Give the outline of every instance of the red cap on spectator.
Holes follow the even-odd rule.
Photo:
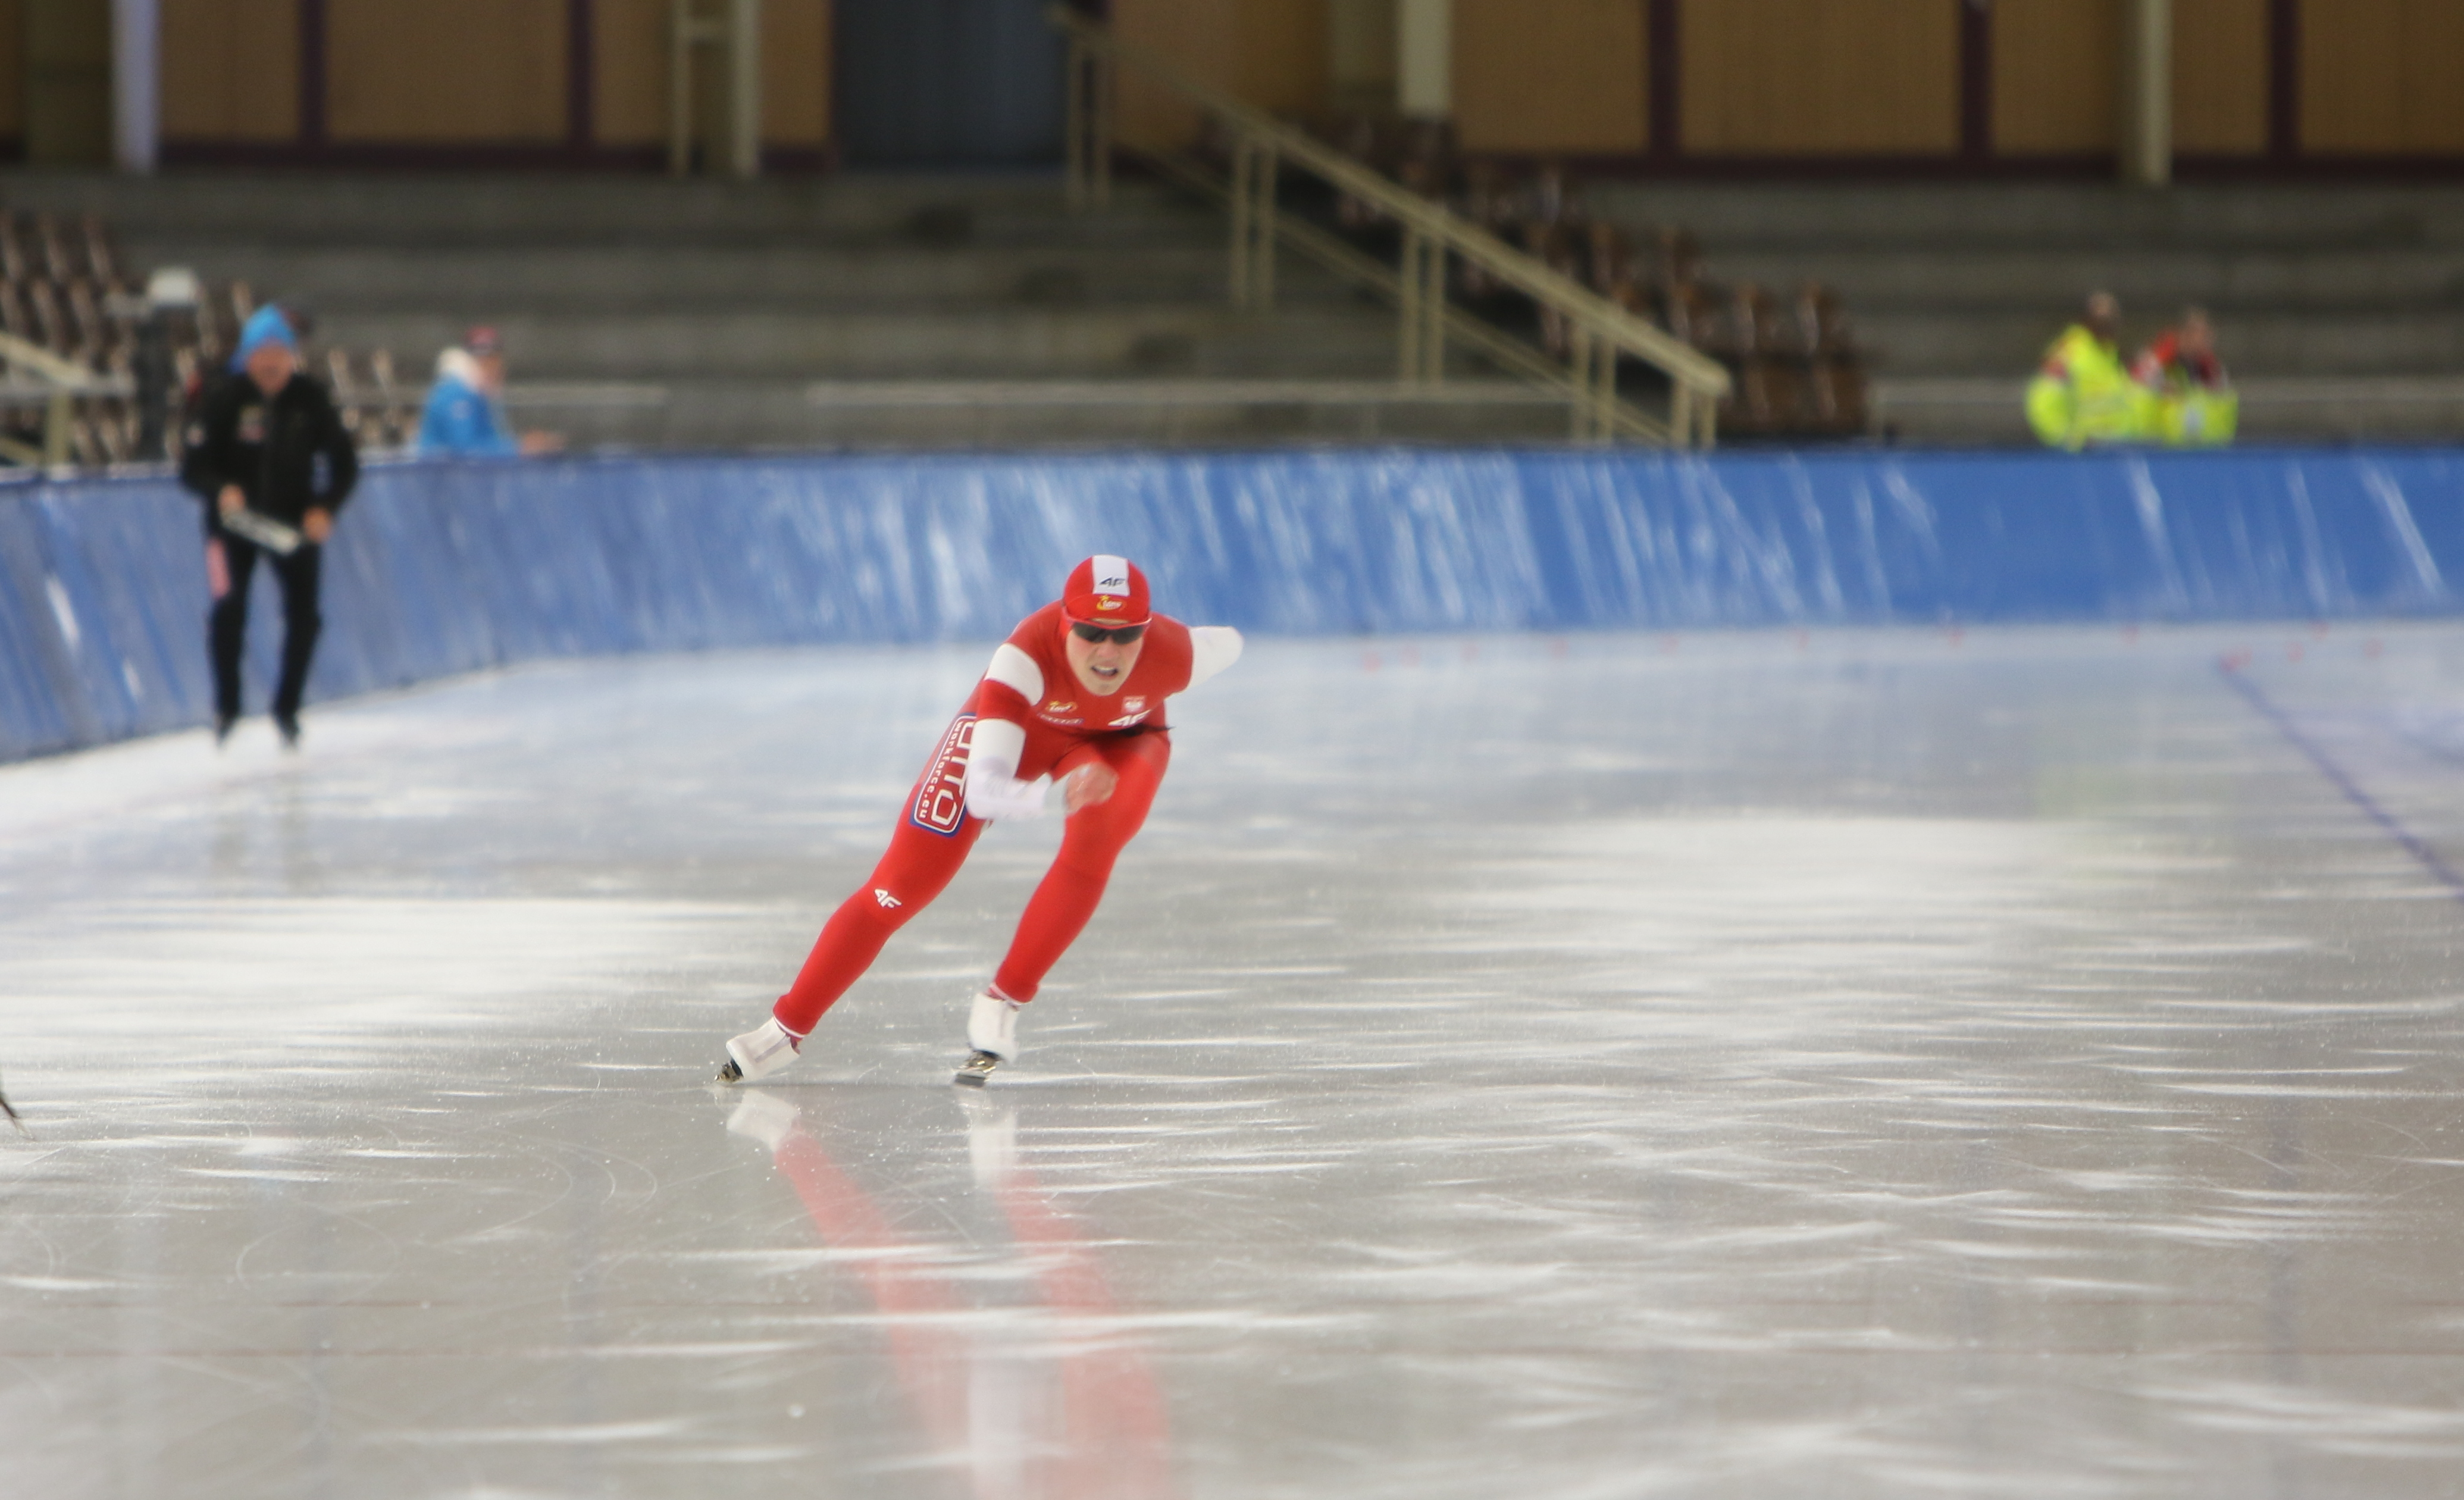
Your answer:
[[[501,341],[497,330],[492,325],[478,325],[472,328],[466,336],[464,348],[474,356],[494,355],[501,352]]]
[[[1070,621],[1111,627],[1142,626],[1150,622],[1149,585],[1142,572],[1123,558],[1099,554],[1081,562],[1070,574],[1064,593],[1064,612]]]

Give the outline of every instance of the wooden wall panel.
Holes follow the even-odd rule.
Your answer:
[[[1949,0],[1685,0],[1681,18],[1683,145],[1690,154],[1765,153],[1777,155],[1947,153],[1957,149],[1959,131],[1959,18]]]
[[[594,143],[622,147],[663,146],[667,139],[669,98],[669,0],[596,0],[592,31]],[[767,143],[798,148],[816,148],[827,143],[831,120],[831,0],[765,0],[763,11],[763,137]]]
[[[1329,39],[1327,0],[1112,0],[1112,23],[1120,38],[1158,52],[1189,77],[1230,93],[1251,104],[1279,114],[1307,115],[1325,109],[1329,84]],[[1124,70],[1118,98],[1119,128],[1133,141],[1186,143],[1194,132],[1197,117],[1173,97]]]
[[[2118,143],[2121,102],[2121,26],[2123,0],[1996,0],[1993,6],[1992,140],[1997,154],[2031,155],[2112,151]]]
[[[1338,111],[1379,112],[1393,108],[1397,91],[1397,0],[1328,0],[1327,11],[1330,107]]]
[[[299,25],[297,0],[161,0],[161,127],[165,140],[253,143],[293,143],[299,133]]]
[[[2174,135],[2177,151],[2193,154],[2258,155],[2268,148],[2270,77],[2270,8],[2268,0],[2175,0],[2174,81]]]
[[[1459,137],[1464,148],[1477,151],[1621,154],[1640,152],[1648,145],[1646,0],[1455,0],[1453,81]]]
[[[595,0],[592,39],[593,64],[593,132],[597,143],[624,146],[656,145],[666,141],[669,81],[669,0]]]
[[[108,165],[113,154],[112,73],[112,28],[110,9],[97,0],[23,0],[20,35],[25,159],[32,165],[92,167]]]
[[[0,139],[22,142],[25,128],[24,58],[22,48],[23,12],[21,0],[0,0]]]
[[[561,143],[567,134],[565,0],[327,0],[328,128],[336,142],[424,143]]]
[[[765,0],[763,9],[762,138],[767,143],[803,148],[818,147],[827,141],[830,126],[831,33],[830,0]]]
[[[2300,118],[2304,153],[2396,155],[2464,152],[2464,5],[2454,0],[2313,0],[2303,8]]]

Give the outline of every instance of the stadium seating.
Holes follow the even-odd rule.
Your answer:
[[[1497,163],[1463,158],[1444,125],[1350,116],[1311,121],[1311,132],[1421,194],[1444,198],[1457,212],[1719,361],[1730,370],[1735,387],[1720,412],[1721,432],[1730,439],[1820,440],[1858,437],[1867,430],[1866,364],[1837,290],[1811,279],[1784,294],[1753,281],[1724,282],[1710,274],[1696,236],[1678,225],[1633,230],[1589,210],[1583,186],[1561,165],[1544,165],[1513,176]],[[1450,288],[1463,304],[1504,327],[1529,334],[1554,359],[1571,357],[1562,320],[1469,266],[1458,265]],[[1331,208],[1331,223],[1363,250],[1391,254],[1397,235],[1365,202],[1338,193]],[[1650,374],[1629,362],[1620,370],[1620,386],[1649,388]],[[1227,151],[1216,141],[1210,153],[1221,160]]]
[[[141,293],[145,277],[126,265],[106,221],[93,212],[71,218],[46,211],[0,211],[0,330],[99,374],[127,377],[133,371],[138,320],[148,312]],[[141,452],[142,415],[132,395],[80,396],[73,405],[70,436],[71,460],[83,469],[166,461],[183,408],[206,376],[235,343],[238,330],[258,304],[247,280],[207,285],[197,306],[165,311],[174,378],[161,427],[164,447]],[[362,357],[337,348],[327,352],[325,371],[363,447],[380,452],[407,446],[417,428],[416,393],[406,393],[393,380],[390,354],[381,348]],[[42,446],[49,394],[33,384],[8,385],[0,414],[0,434],[23,452]],[[353,374],[355,359],[370,372],[363,382]]]

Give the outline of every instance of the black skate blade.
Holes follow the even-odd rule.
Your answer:
[[[999,1065],[999,1057],[987,1052],[978,1051],[971,1054],[954,1075],[953,1082],[958,1085],[982,1089],[987,1083],[991,1074]]]

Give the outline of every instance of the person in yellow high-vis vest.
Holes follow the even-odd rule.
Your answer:
[[[2133,377],[2119,349],[2121,312],[2117,298],[2101,291],[2088,298],[2082,320],[2056,339],[2027,394],[2026,414],[2038,438],[2048,446],[2074,452],[2091,446],[2143,441],[2153,435],[2154,397]]]

